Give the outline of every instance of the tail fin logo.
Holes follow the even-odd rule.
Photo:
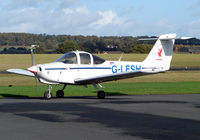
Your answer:
[[[162,48],[160,49],[158,49],[158,56],[161,57],[162,57]]]
[[[162,49],[158,49],[158,53],[159,59],[155,59],[161,61],[163,60],[162,58],[161,60],[162,54],[163,49],[161,48]]]

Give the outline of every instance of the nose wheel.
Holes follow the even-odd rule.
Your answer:
[[[52,92],[52,87],[50,84],[49,87],[48,91],[45,91],[44,95],[44,99],[51,99],[52,98],[52,94],[51,90]],[[61,89],[63,90],[58,90],[56,93],[56,97],[59,98],[63,98],[64,96],[64,90],[67,85],[65,84],[63,88]]]
[[[51,94],[52,86],[50,84],[49,87],[48,91],[45,91],[44,95],[44,99],[51,99],[52,97],[52,92]]]

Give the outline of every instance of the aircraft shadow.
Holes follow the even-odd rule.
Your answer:
[[[118,92],[106,92],[106,95],[109,96],[122,95],[129,95],[124,93]]]
[[[9,98],[13,99],[11,98],[18,99],[16,98],[23,99],[21,98],[26,99],[45,99],[42,97],[31,97],[23,95],[19,95],[7,93],[0,93],[0,96],[5,98]],[[97,97],[95,96],[67,96],[67,95],[63,97],[64,98],[79,99],[77,98],[82,99],[97,99]],[[118,92],[106,92],[106,94],[105,92],[106,96],[116,96],[125,95],[129,95],[127,94],[126,94]],[[58,98],[54,96],[51,98],[56,99],[62,99],[60,98]]]
[[[0,101],[2,99],[6,99],[4,98],[9,99],[45,99],[42,97],[31,97],[23,95],[19,95],[6,93],[0,93],[0,96],[3,98],[0,98]]]
[[[18,98],[30,98],[28,96],[20,95],[11,94],[7,93],[0,93],[0,96],[5,97]]]

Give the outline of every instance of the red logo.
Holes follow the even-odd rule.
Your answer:
[[[162,53],[161,55],[162,52],[162,49],[158,49],[158,56],[161,57],[162,57]]]
[[[162,49],[158,49],[158,56],[161,57],[162,57],[162,53],[163,49],[161,48]],[[161,58],[157,59],[156,60],[162,61],[164,59],[159,59]]]

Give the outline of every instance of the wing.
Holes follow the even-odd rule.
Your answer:
[[[123,79],[128,78],[136,77],[146,75],[153,74],[151,73],[135,72],[128,72],[124,73],[120,73],[107,75],[94,77],[83,79],[79,79],[75,80],[75,83],[78,84],[84,84],[82,85],[87,84],[98,83],[102,82],[111,81]]]
[[[29,71],[28,70],[18,69],[10,69],[6,70],[7,72],[17,74],[26,76],[35,77],[35,75]]]

